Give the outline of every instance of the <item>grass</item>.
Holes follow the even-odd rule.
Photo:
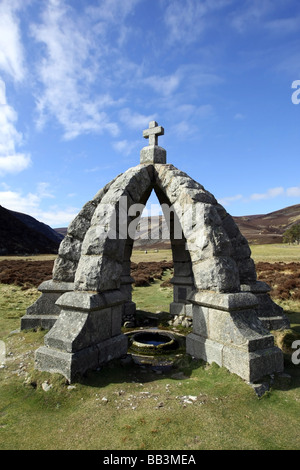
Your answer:
[[[297,432],[300,398],[299,393],[300,377],[295,377],[291,388],[282,391],[279,386],[259,400],[250,388],[241,379],[214,364],[209,366],[202,362],[185,358],[176,370],[160,375],[137,366],[121,366],[117,361],[105,367],[100,372],[91,372],[71,390],[61,376],[34,371],[28,367],[29,376],[20,369],[18,356],[25,351],[25,344],[31,348],[35,347],[42,339],[43,332],[24,332],[10,336],[9,349],[15,356],[9,360],[6,369],[1,370],[0,401],[0,449],[33,450],[68,449],[127,450],[268,449],[299,449],[299,437]],[[53,387],[47,392],[43,391],[42,384],[47,381]],[[186,396],[198,397],[195,401],[184,402]]]
[[[194,361],[185,355],[172,370],[159,374],[149,369],[114,361],[98,371],[91,372],[70,388],[62,376],[34,370],[34,351],[42,344],[45,331],[16,331],[20,326],[20,318],[39,295],[36,289],[22,290],[16,286],[0,285],[0,340],[4,341],[6,349],[5,367],[0,369],[0,450],[31,450],[69,449],[124,450],[176,450],[229,449],[240,450],[255,449],[259,450],[300,449],[299,426],[300,404],[300,367],[287,362],[286,371],[292,375],[289,383],[277,381],[269,392],[259,399],[252,390],[243,380],[214,364],[208,365],[202,361]],[[151,286],[134,288],[133,297],[139,308],[154,312],[167,310],[173,294],[169,287],[161,288],[160,284],[171,273],[165,273],[164,279],[155,281]],[[300,328],[300,302],[289,302],[285,307],[292,321],[293,330]],[[157,253],[133,253],[135,262],[149,260],[148,255],[156,257]],[[44,392],[43,386],[46,382],[52,387]],[[160,257],[150,261],[158,261],[168,254],[160,253]],[[265,248],[266,256],[269,248]]]
[[[271,244],[269,245],[252,245],[250,246],[252,254],[252,257],[255,262],[263,261],[272,263],[275,262],[283,262],[287,263],[292,262],[300,262],[300,245],[280,244]]]
[[[268,262],[276,262],[281,261],[286,263],[295,261],[296,262],[300,262],[300,245],[280,244],[271,244],[269,245],[251,245],[252,258],[253,258],[255,262],[263,261]],[[159,261],[164,260],[168,261],[172,260],[172,253],[171,249],[163,250],[156,251],[152,249],[148,249],[146,254],[144,250],[133,250],[132,261],[136,262],[145,261]]]
[[[160,280],[155,279],[153,283],[148,286],[142,288],[140,287],[134,287],[132,294],[132,299],[140,309],[150,312],[154,313],[161,312],[169,312],[169,306],[173,299],[173,293],[171,288],[167,287],[160,287],[161,283],[169,279],[171,275],[170,271],[166,271]]]

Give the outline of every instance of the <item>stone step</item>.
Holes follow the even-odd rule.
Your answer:
[[[21,330],[31,329],[41,327],[39,328],[47,329],[51,329],[52,327],[55,323],[58,318],[58,315],[24,315],[21,320]]]

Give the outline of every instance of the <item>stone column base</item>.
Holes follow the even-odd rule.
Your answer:
[[[234,373],[250,383],[258,382],[265,376],[283,371],[283,356],[281,350],[275,346],[270,348],[258,350],[250,352],[242,348],[235,347],[232,345],[225,345],[192,333],[186,337],[186,352],[197,359],[201,359],[209,363],[215,363],[222,367],[226,367],[230,372]]]
[[[74,283],[60,282],[50,280],[42,282],[38,288],[38,290],[43,294],[26,310],[26,314],[21,319],[21,330],[36,328],[50,329],[55,323],[60,313],[60,307],[56,303],[60,296],[66,292],[72,291],[74,287]]]
[[[36,368],[43,371],[62,373],[69,382],[73,381],[77,375],[81,375],[89,369],[96,369],[101,364],[122,356],[127,353],[127,337],[121,333],[122,308],[125,298],[119,290],[100,293],[95,293],[83,291],[74,291],[63,294],[56,303],[62,310],[52,329],[45,336],[44,341],[45,345],[36,351]]]
[[[193,333],[187,336],[186,343],[186,352],[196,358],[202,359],[210,363],[214,362],[239,376],[248,382],[256,382],[268,375],[283,371],[283,355],[281,350],[274,346],[274,338],[264,326],[258,317],[256,311],[257,299],[254,294],[246,292],[224,294],[226,293],[195,292],[189,299],[193,304]]]
[[[87,370],[94,370],[103,364],[108,362],[113,359],[119,358],[127,353],[128,345],[128,339],[126,335],[121,334],[119,335],[108,339],[97,344],[73,353],[63,351],[45,346],[40,347],[35,354],[35,363],[36,369],[53,373],[61,373],[71,384],[78,376],[82,376]]]

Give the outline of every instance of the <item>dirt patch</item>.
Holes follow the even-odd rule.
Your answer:
[[[19,286],[23,289],[28,289],[34,287],[38,287],[43,281],[51,279],[54,261],[50,260],[38,261],[14,260],[5,260],[0,262],[0,283],[7,284],[11,284]]]
[[[37,261],[15,260],[5,260],[0,262],[0,283],[7,284],[13,284],[19,286],[23,289],[27,289],[33,287],[37,287],[44,281],[52,278],[52,273],[54,261],[52,260]],[[156,279],[161,279],[165,271],[173,268],[173,262],[161,261],[163,262],[147,262],[131,263],[131,276],[133,277],[135,286],[143,286],[148,285]]]
[[[258,262],[256,265],[258,279],[267,283],[272,289],[270,293],[271,297],[275,299],[288,300],[300,300],[300,263],[293,262],[289,263],[280,262],[276,263]]]
[[[141,286],[145,286],[150,284],[156,279],[162,279],[163,275],[165,271],[173,269],[173,262],[164,261],[160,262],[147,262],[131,263],[131,275],[134,280],[134,284],[136,287]]]

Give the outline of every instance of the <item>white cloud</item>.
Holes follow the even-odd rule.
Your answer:
[[[60,209],[56,207],[54,207],[47,211],[43,210],[38,210],[35,215],[31,214],[38,220],[45,223],[50,226],[54,228],[63,227],[67,227],[70,223],[76,216],[78,214],[79,210],[73,207],[70,207],[64,210]]]
[[[162,95],[167,96],[171,95],[178,87],[180,83],[181,79],[181,77],[177,74],[179,73],[174,73],[174,74],[166,76],[152,76],[148,77],[143,80],[144,84],[148,85],[154,89],[157,92]]]
[[[37,68],[38,77],[42,86],[42,90],[37,98],[37,109],[39,113],[38,127],[42,128],[49,117],[55,117],[63,128],[65,139],[72,139],[81,134],[92,133],[101,133],[106,130],[114,136],[118,134],[118,127],[116,123],[110,121],[104,109],[114,103],[111,97],[107,94],[93,96],[93,85],[97,77],[98,67],[97,55],[95,51],[95,38],[90,35],[90,24],[87,19],[80,16],[75,17],[71,6],[66,6],[63,0],[50,0],[42,15],[42,22],[31,27],[32,34],[35,40],[45,46],[46,53],[41,59]]]
[[[241,113],[237,113],[234,115],[234,119],[237,120],[243,120],[245,119],[245,115],[244,115]]]
[[[169,130],[169,134],[174,135],[176,135],[176,138],[180,140],[186,140],[187,137],[190,137],[194,135],[197,135],[198,139],[200,139],[199,130],[199,128],[195,125],[188,121],[184,120],[182,120],[176,124],[172,125]]]
[[[40,202],[40,198],[37,194],[29,193],[23,196],[21,192],[8,190],[6,191],[0,191],[0,204],[7,209],[15,211],[22,212],[32,215],[32,213],[36,211]]]
[[[121,153],[126,156],[128,156],[135,150],[139,147],[141,147],[141,141],[139,140],[135,141],[131,141],[131,142],[125,139],[124,140],[118,141],[113,143],[113,147],[117,152]]]
[[[22,191],[12,191],[10,190],[0,191],[0,204],[7,209],[23,213],[30,215],[38,220],[47,224],[53,227],[66,226],[72,221],[79,211],[77,208],[72,207],[68,207],[64,210],[56,206],[52,206],[49,210],[44,210],[41,206],[44,198],[55,198],[48,190],[48,183],[43,182],[38,184],[35,192],[30,192],[26,194],[22,193]]]
[[[210,14],[225,7],[233,1],[231,0],[170,0],[167,7],[165,9],[165,14],[164,19],[169,31],[168,41],[171,43],[185,44],[189,44],[197,40],[200,35],[209,27],[211,26],[210,18]]]
[[[283,195],[284,193],[284,188],[282,187],[276,187],[268,190],[264,193],[255,193],[250,196],[250,199],[253,200],[258,200],[271,199],[280,195]]]
[[[156,115],[154,114],[146,116],[136,112],[132,111],[128,108],[125,108],[120,111],[119,116],[120,114],[120,120],[128,127],[134,130],[139,130],[139,131],[145,127],[148,127],[150,121],[154,120],[156,119]]]
[[[286,193],[288,197],[300,197],[300,186],[296,187],[293,187],[287,188]]]
[[[18,19],[15,13],[22,5],[20,1],[12,0],[3,0],[0,4],[0,32],[1,30],[0,39],[0,69],[7,74],[16,82],[22,81],[26,72],[25,67],[23,45],[22,47],[21,37]]]
[[[241,8],[235,9],[234,13],[232,16],[232,25],[239,33],[243,33],[249,30],[249,28],[253,29],[255,25],[261,25],[269,13],[274,7],[274,4],[276,9],[276,2],[268,0],[252,0],[245,2],[241,6]]]
[[[240,194],[238,194],[238,195],[226,197],[219,199],[218,201],[221,205],[226,206],[230,205],[233,202],[243,199],[243,196]]]
[[[286,189],[282,187],[277,187],[268,189],[263,193],[253,193],[250,197],[246,197],[240,194],[234,196],[224,197],[219,199],[218,202],[224,206],[227,206],[237,201],[240,201],[244,203],[248,203],[251,201],[258,201],[272,199],[280,196],[287,197],[300,197],[300,186],[296,186],[294,187],[290,187]]]
[[[0,174],[1,176],[8,173],[17,173],[22,171],[28,167],[31,163],[30,155],[16,152],[16,147],[23,143],[23,138],[22,134],[18,132],[15,126],[15,122],[17,121],[17,114],[13,108],[8,105],[6,97],[6,88],[5,83],[0,79]]]

